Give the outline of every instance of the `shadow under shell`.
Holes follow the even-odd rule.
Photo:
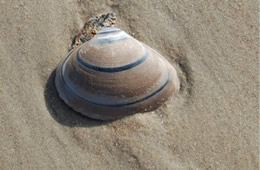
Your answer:
[[[60,98],[56,89],[54,81],[55,79],[56,70],[54,70],[49,77],[46,84],[44,92],[45,103],[48,110],[51,116],[59,123],[66,126],[73,127],[88,127],[99,126],[103,125],[108,124],[113,121],[102,121],[89,118],[75,111],[63,102]]]

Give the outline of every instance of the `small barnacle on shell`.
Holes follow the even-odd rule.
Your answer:
[[[110,13],[105,13],[97,15],[88,19],[88,20],[84,25],[79,34],[75,36],[70,49],[71,50],[77,47],[83,43],[90,40],[92,38],[102,29],[105,28],[112,27],[115,25],[116,21],[116,14],[112,12]]]

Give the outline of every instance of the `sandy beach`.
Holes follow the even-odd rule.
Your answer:
[[[238,0],[234,1],[202,0],[195,1],[171,0],[142,1],[132,0],[121,1],[117,0],[99,0],[95,1],[79,0],[47,0],[43,1],[23,0],[0,0],[0,139],[0,170],[19,169],[48,169],[129,170],[139,169],[178,170],[201,169],[240,170],[259,170],[259,164],[259,16],[259,5],[257,1]],[[162,107],[155,111],[142,114],[137,114],[119,120],[107,122],[92,120],[81,115],[70,108],[59,98],[54,85],[55,70],[60,61],[66,56],[73,37],[79,32],[88,17],[101,13],[114,11],[117,15],[117,26],[158,51],[176,68],[181,84],[180,92]]]

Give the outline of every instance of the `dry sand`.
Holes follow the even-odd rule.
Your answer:
[[[105,169],[109,170],[128,169],[230,169],[257,170],[259,165],[259,121],[258,40],[258,1],[240,0],[229,1],[209,0],[158,0],[154,1],[146,0],[129,0],[125,1],[111,0],[84,1],[80,0],[46,0],[42,1],[26,0],[0,0],[0,138],[0,169]],[[54,71],[57,65],[66,55],[72,38],[80,29],[88,16],[111,11],[117,12],[118,18],[118,26],[145,43],[161,52],[177,69],[182,85],[180,93],[165,106],[154,112],[134,115],[114,122],[102,122],[91,120],[80,115],[69,108],[59,99],[53,83]]]

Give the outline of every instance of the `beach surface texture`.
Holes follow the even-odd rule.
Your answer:
[[[196,169],[259,170],[259,30],[258,5],[257,1],[239,0],[234,1],[202,0],[193,1],[183,0],[127,0],[123,1],[115,0],[98,0],[94,1],[80,0],[46,0],[42,1],[26,0],[0,0],[0,166],[0,170],[19,169],[59,169],[120,170],[150,169],[163,170]],[[104,12],[115,12],[117,16],[117,22],[116,26],[158,51],[176,68],[181,84],[179,93],[158,110],[142,114],[137,114],[119,120],[107,122],[92,120],[80,115],[67,106],[59,97],[54,85],[55,68],[67,55],[73,39],[79,32],[89,17]]]

